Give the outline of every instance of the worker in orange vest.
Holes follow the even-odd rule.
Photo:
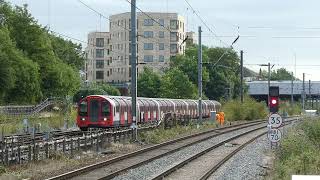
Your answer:
[[[220,123],[220,114],[218,112],[216,115],[216,119],[218,123],[219,125]]]
[[[220,120],[220,125],[223,126],[224,124],[225,116],[224,112],[219,112]]]

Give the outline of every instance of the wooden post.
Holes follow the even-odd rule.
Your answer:
[[[18,163],[21,164],[21,148],[19,144],[18,148],[17,152],[18,150]]]
[[[80,137],[78,137],[77,142],[77,150],[80,151],[80,145],[81,147],[80,141]]]
[[[57,143],[58,142],[54,141],[54,150],[56,153],[57,149]]]
[[[31,145],[28,145],[28,160],[31,161],[32,159],[32,150]]]
[[[71,157],[73,157],[73,138],[71,138],[70,143],[71,143],[70,146]]]
[[[63,153],[65,153],[66,149],[66,139],[64,137],[63,142]]]
[[[45,142],[44,147],[45,145],[45,154],[46,158],[49,158],[49,146],[48,142]]]

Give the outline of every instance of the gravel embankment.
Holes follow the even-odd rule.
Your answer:
[[[245,179],[248,180],[254,180],[265,179],[266,171],[271,165],[273,159],[269,152],[271,147],[270,142],[267,137],[267,135],[259,138],[252,143],[247,146],[239,152],[234,156],[227,162],[216,172],[208,179],[213,180],[226,180],[224,179],[233,180]],[[284,128],[281,128],[281,132],[282,132],[284,136],[288,128],[293,125],[289,125]],[[295,124],[297,123],[292,123]]]
[[[214,144],[216,144],[231,137],[242,133],[255,128],[256,127],[261,127],[261,125],[256,125],[258,126],[249,127],[229,133],[225,134],[219,136],[203,142],[197,144],[183,149],[183,150],[176,152],[168,156],[158,159],[147,164],[134,169],[129,170],[128,172],[120,176],[114,178],[115,180],[140,179],[148,179],[179,162],[201,151],[210,147]]]

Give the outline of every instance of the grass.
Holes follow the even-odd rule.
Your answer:
[[[274,168],[275,170],[274,179],[291,179],[291,175],[297,174],[308,175],[315,174],[319,175],[320,173],[320,119],[314,120],[308,119],[301,124],[293,129],[288,133],[287,137],[282,140],[280,147],[277,151],[277,155]]]
[[[268,114],[268,110],[266,104],[263,102],[258,102],[254,100],[255,99],[249,97],[245,97],[244,101],[242,104],[239,99],[228,101],[223,103],[222,109],[225,113],[225,119],[229,121],[248,120],[254,120],[259,119],[266,118]]]
[[[188,135],[217,127],[215,122],[211,121],[206,121],[201,125],[197,126],[197,125],[193,123],[189,123],[191,124],[187,126],[177,126],[169,129],[165,129],[162,127],[151,131],[143,132],[139,134],[139,139],[144,142],[154,144],[160,143],[175,138],[180,137],[184,135]]]
[[[10,134],[21,132],[23,129],[23,119],[28,119],[29,128],[30,127],[41,126],[39,130],[45,131],[49,131],[49,130],[62,128],[64,125],[66,119],[69,127],[73,126],[75,123],[76,115],[77,113],[75,109],[71,109],[69,113],[65,113],[57,111],[58,112],[45,112],[32,116],[10,116],[1,114],[0,117],[0,133],[4,133],[5,135]]]

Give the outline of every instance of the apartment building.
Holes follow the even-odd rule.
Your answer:
[[[145,14],[141,13],[137,13],[137,53],[138,73],[142,73],[144,65],[151,68],[155,71],[162,71],[169,66],[170,57],[175,56],[178,54],[184,54],[186,43],[183,41],[186,37],[184,18],[176,13],[164,13],[148,12]],[[102,69],[98,66],[92,66],[92,62],[96,61],[102,62],[97,59],[95,54],[88,55],[88,59],[86,64],[87,77],[87,81],[102,81],[96,77],[101,78],[102,70],[104,75],[103,82],[120,83],[131,82],[131,64],[130,60],[131,54],[131,40],[130,35],[131,25],[130,12],[110,16],[110,22],[109,26],[110,32],[104,33],[105,41],[104,48],[105,52],[104,60],[105,64]],[[89,44],[86,50],[87,53],[101,53],[95,49],[100,49]],[[91,40],[92,36],[100,33],[98,32],[94,33],[90,33],[87,39]],[[91,66],[87,64],[90,64],[91,60]]]
[[[109,47],[110,41],[110,33],[108,32],[92,32],[88,34],[88,40],[87,44],[88,44],[85,50],[86,59],[85,66],[86,80],[90,82],[110,82],[109,74],[107,70],[110,65],[109,57],[110,55],[110,51]]]

